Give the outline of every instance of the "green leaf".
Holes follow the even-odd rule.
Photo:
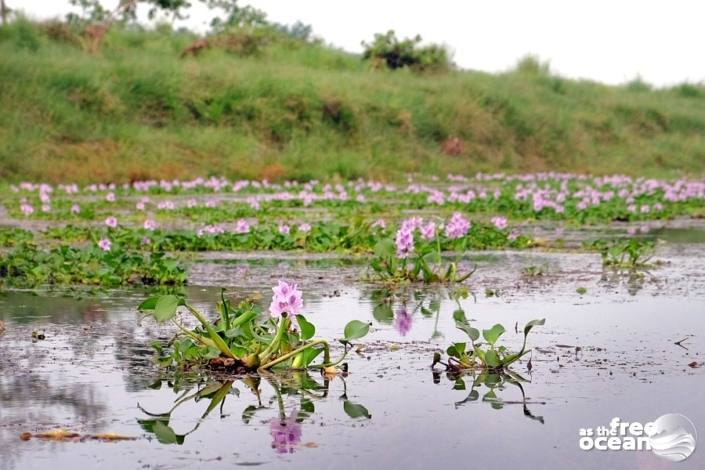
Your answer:
[[[499,357],[496,351],[492,350],[485,351],[484,360],[486,365],[490,368],[496,368],[501,366],[501,362]]]
[[[376,244],[374,248],[374,253],[376,257],[384,258],[393,257],[395,256],[396,252],[395,244],[393,240],[389,239],[383,239]]]
[[[500,336],[505,332],[505,328],[500,324],[495,324],[493,327],[487,330],[483,330],[482,333],[484,338],[490,345],[494,345]]]
[[[138,307],[138,310],[143,311],[150,310],[154,310],[157,302],[160,297],[161,296],[154,296],[149,298],[148,298],[141,303]]]
[[[165,444],[173,444],[178,443],[178,439],[176,434],[171,427],[158,420],[154,423],[152,428],[155,435],[160,443]]]
[[[307,321],[303,315],[298,315],[296,316],[299,327],[302,340],[307,340],[311,338],[315,335],[315,326],[311,323]]]
[[[345,326],[344,331],[344,340],[350,341],[364,337],[369,331],[369,324],[358,320],[352,320]]]
[[[367,409],[362,405],[354,403],[348,400],[344,400],[344,410],[347,415],[354,419],[363,417],[371,420],[371,416]]]
[[[537,319],[530,321],[525,325],[524,330],[524,334],[526,337],[533,327],[538,326],[543,326],[545,323],[545,318],[543,319]]]
[[[472,341],[477,341],[480,335],[479,330],[470,326],[469,322],[467,319],[463,310],[457,310],[453,312],[453,316],[457,328],[465,332],[469,336]]]
[[[165,295],[160,297],[159,297],[156,303],[152,314],[157,322],[163,322],[169,320],[175,316],[179,301],[178,297],[171,295]]]
[[[466,343],[453,343],[452,345],[448,347],[446,352],[450,356],[455,357],[459,359],[461,356],[465,354]]]
[[[303,358],[302,360],[303,364],[302,367],[307,368],[311,363],[319,354],[323,352],[323,348],[317,348],[311,347],[302,351]]]

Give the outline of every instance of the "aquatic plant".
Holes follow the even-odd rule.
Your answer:
[[[447,362],[443,363],[441,353],[435,353],[432,368],[441,363],[448,370],[482,369],[499,371],[504,370],[513,363],[520,359],[531,351],[526,348],[527,335],[536,326],[544,325],[546,319],[536,319],[528,322],[523,329],[524,338],[521,349],[517,352],[512,353],[504,345],[497,345],[497,340],[507,331],[502,324],[495,324],[490,329],[479,330],[471,326],[463,310],[458,308],[453,314],[456,327],[467,334],[470,340],[470,346],[465,342],[457,342],[450,345],[445,352],[448,356]],[[479,342],[481,333],[485,343]]]
[[[598,240],[594,241],[589,247],[598,251],[601,255],[603,266],[619,269],[633,269],[647,267],[655,251],[655,242],[637,238],[631,238],[624,240],[614,240],[610,241]]]
[[[459,273],[456,262],[451,261],[444,265],[442,256],[443,236],[447,240],[454,240],[465,236],[470,227],[470,222],[458,213],[455,213],[445,227],[445,236],[440,233],[440,229],[431,221],[424,224],[423,219],[416,217],[404,220],[396,233],[395,240],[383,239],[376,244],[374,250],[374,256],[370,263],[371,268],[378,279],[388,282],[419,281],[426,283],[459,283],[464,281],[472,275],[475,270],[465,273]]]
[[[186,271],[184,266],[176,260],[161,253],[144,254],[132,251],[126,251],[118,247],[111,249],[109,239],[105,244],[81,249],[62,245],[50,250],[42,250],[32,244],[24,243],[0,257],[0,280],[9,285],[21,287],[33,287],[49,284],[69,285],[74,284],[105,286],[115,286],[132,284],[155,285],[182,285],[186,283]]]
[[[159,322],[171,321],[178,329],[178,333],[170,343],[170,352],[166,352],[163,344],[155,341],[154,345],[160,355],[159,362],[163,365],[184,368],[203,365],[209,368],[238,372],[256,371],[263,372],[272,369],[303,369],[314,368],[332,371],[344,361],[352,341],[365,337],[369,330],[369,324],[354,319],[345,326],[342,339],[337,340],[345,347],[342,356],[336,360],[331,360],[329,341],[315,337],[316,327],[300,313],[303,307],[302,294],[296,285],[281,281],[274,287],[268,318],[263,318],[253,299],[243,299],[236,306],[226,298],[223,290],[217,307],[218,317],[215,322],[208,320],[204,314],[187,302],[185,298],[170,294],[150,297],[140,304],[138,308]],[[195,328],[188,329],[177,315],[180,307],[200,324]],[[322,361],[314,365],[314,360],[322,354]]]

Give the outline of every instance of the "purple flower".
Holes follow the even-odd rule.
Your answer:
[[[116,228],[118,224],[118,222],[116,218],[112,216],[105,218],[105,225],[111,228]]]
[[[303,306],[302,293],[298,288],[297,284],[284,281],[279,281],[277,286],[272,288],[273,294],[271,303],[269,308],[270,314],[274,317],[281,316],[284,312],[290,316],[294,316],[302,312]]]
[[[386,223],[384,219],[380,218],[381,219],[377,219],[371,226],[371,228],[379,228],[383,229],[386,228]]]
[[[285,235],[286,235],[290,233],[290,227],[286,224],[280,224],[278,228],[279,233]]]
[[[436,225],[432,220],[423,225],[419,228],[421,236],[424,240],[431,240],[435,238],[436,232]]]
[[[414,251],[414,246],[413,229],[407,226],[403,226],[397,231],[395,240],[396,246],[396,253],[398,258],[405,258]]]
[[[24,204],[21,204],[20,209],[24,216],[28,216],[32,214],[34,211],[34,209],[32,205],[26,203],[22,203]]]
[[[78,204],[75,203],[71,205],[70,212],[72,214],[78,214],[80,211],[80,207]]]
[[[496,228],[502,230],[506,228],[507,226],[507,218],[502,216],[494,216],[496,217],[492,217],[491,222]]]
[[[459,238],[467,234],[471,226],[470,221],[463,216],[460,212],[455,212],[451,218],[448,222],[445,227],[445,234],[448,238],[453,239]]]
[[[412,327],[413,321],[412,315],[407,311],[405,307],[403,307],[397,311],[393,322],[393,326],[398,333],[402,336],[406,336],[406,334],[410,331]]]
[[[111,249],[112,244],[110,240],[106,238],[103,238],[105,239],[101,239],[98,243],[98,246],[101,250],[106,251],[110,251]]]
[[[294,409],[289,417],[281,418],[273,418],[270,422],[270,432],[272,439],[272,447],[279,454],[293,453],[296,446],[300,443],[302,435],[302,426],[297,421],[298,410]]]
[[[239,233],[240,234],[245,233],[249,233],[250,229],[250,226],[246,219],[239,219],[236,223],[234,230],[235,233]]]
[[[116,198],[115,194],[112,192],[111,192],[107,194],[105,199],[109,202],[115,202]]]
[[[303,233],[307,233],[310,232],[311,228],[311,225],[307,223],[301,223],[298,227],[298,231]]]
[[[157,222],[152,219],[146,219],[143,225],[144,229],[149,230],[155,230],[157,227]]]

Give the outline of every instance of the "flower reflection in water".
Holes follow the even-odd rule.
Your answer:
[[[407,311],[406,307],[401,307],[396,313],[394,319],[393,325],[395,329],[401,336],[405,336],[412,329],[413,321],[412,314]]]
[[[288,417],[278,418],[274,418],[270,420],[270,431],[272,438],[272,447],[279,454],[293,453],[296,446],[300,443],[302,435],[302,427],[301,423],[297,422],[298,410],[294,409]]]

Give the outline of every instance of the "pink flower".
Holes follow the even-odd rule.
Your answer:
[[[154,230],[157,228],[157,224],[155,220],[151,219],[146,219],[143,225],[144,229],[149,230]]]
[[[371,226],[371,228],[379,228],[383,229],[386,228],[386,224],[385,220],[380,218],[381,219],[377,219]]]
[[[285,235],[290,233],[290,227],[286,224],[280,224],[278,228],[279,233]]]
[[[107,194],[105,199],[109,202],[115,202],[116,198],[115,193],[111,192]]]
[[[145,203],[140,201],[141,202],[136,203],[136,209],[142,211],[146,210],[145,209]]]
[[[496,217],[492,217],[491,221],[493,225],[497,228],[501,230],[505,229],[507,226],[507,219],[506,217],[498,216],[494,216]]]
[[[110,240],[106,238],[103,238],[105,239],[101,239],[98,243],[98,246],[101,250],[106,251],[110,251],[111,249],[112,244]]]
[[[21,204],[20,209],[24,216],[28,216],[32,214],[34,211],[34,209],[32,205],[26,203],[22,203],[24,204]]]
[[[235,233],[239,233],[240,234],[245,233],[249,233],[250,229],[250,226],[246,219],[239,219],[236,223],[234,230]]]
[[[432,220],[423,225],[419,228],[421,236],[424,240],[431,240],[435,238],[436,232],[436,225]]]
[[[405,258],[414,251],[414,247],[413,228],[404,225],[397,231],[395,239],[396,249],[396,253],[398,258]]]
[[[302,293],[298,288],[297,284],[284,281],[279,281],[277,286],[272,288],[273,294],[271,303],[269,308],[270,314],[274,317],[282,316],[285,313],[290,316],[294,316],[301,313],[303,306]]]
[[[449,238],[454,239],[459,238],[467,234],[471,226],[470,221],[465,218],[461,213],[455,212],[447,224],[445,228],[445,235]]]
[[[307,223],[301,223],[298,227],[298,231],[302,233],[306,233],[310,232],[311,229],[311,225]]]
[[[111,228],[116,228],[118,224],[118,222],[116,218],[112,216],[105,218],[105,225]]]
[[[70,210],[71,214],[78,214],[80,211],[80,207],[77,203],[72,204],[72,205]]]

